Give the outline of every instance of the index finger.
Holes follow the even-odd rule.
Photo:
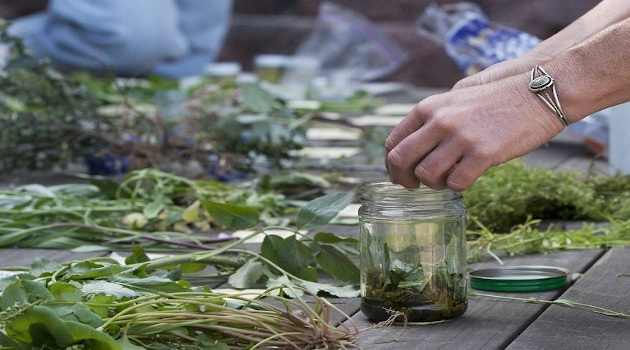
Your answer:
[[[387,152],[391,151],[391,150],[403,140],[420,128],[424,124],[424,120],[418,110],[418,103],[414,107],[407,115],[391,132],[385,141],[385,147]]]

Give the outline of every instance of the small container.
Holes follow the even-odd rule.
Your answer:
[[[206,65],[203,70],[204,74],[214,79],[218,82],[224,84],[236,84],[237,78],[240,73],[242,69],[240,64],[236,62],[217,62]]]
[[[255,56],[254,60],[254,64],[256,75],[260,81],[266,81],[273,84],[279,83],[283,76],[289,64],[289,56],[284,55],[264,54]]]
[[[481,269],[470,272],[470,284],[472,288],[481,290],[507,292],[522,292],[545,291],[566,287],[567,278],[569,271],[563,268],[550,266],[508,266],[506,267],[500,267]]]
[[[460,193],[449,190],[433,190],[424,186],[411,190],[384,180],[365,182],[361,187],[361,206],[359,210],[360,234],[361,311],[372,321],[379,322],[391,317],[393,312],[399,313],[394,322],[436,322],[443,321],[462,315],[467,308],[466,249],[465,244],[466,212]]]

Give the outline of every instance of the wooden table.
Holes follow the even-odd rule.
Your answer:
[[[352,318],[339,321],[347,325],[353,323],[360,329],[368,329],[358,334],[359,344],[363,349],[590,349],[630,349],[630,319],[615,318],[586,311],[554,305],[527,303],[483,297],[470,297],[468,310],[463,316],[448,322],[432,325],[369,329],[373,326],[359,310],[359,298],[331,300]],[[579,276],[564,289],[544,292],[528,293],[490,293],[499,295],[549,300],[568,299],[578,302],[590,304],[630,314],[630,249],[611,249],[604,250],[564,251],[546,255],[526,256],[504,259],[505,265],[547,265],[568,268],[573,277]],[[585,170],[595,166],[603,172],[611,172],[605,160],[592,158],[584,148],[561,137],[525,157],[525,163],[552,169],[572,168]],[[15,265],[28,265],[38,256],[57,262],[87,258],[87,254],[76,254],[66,251],[44,250],[0,249],[0,266]],[[387,177],[382,161],[364,162],[359,158],[344,164],[333,164],[362,180]],[[407,91],[408,95],[391,100],[403,102],[417,101],[435,91]],[[470,268],[498,266],[493,260],[471,265]],[[333,232],[343,234],[356,228],[345,227]],[[11,179],[4,182],[21,183],[28,179]]]
[[[330,300],[351,316],[351,320],[343,320],[347,326],[352,322],[360,329],[368,329],[358,335],[359,344],[364,350],[389,349],[484,349],[628,349],[630,345],[630,319],[615,318],[578,309],[554,305],[538,304],[476,296],[469,298],[469,308],[463,316],[441,324],[419,326],[415,325],[369,329],[373,325],[359,310],[359,298]],[[607,250],[577,250],[560,252],[544,255],[524,256],[504,259],[504,265],[547,265],[568,268],[573,281],[565,289],[542,292],[516,293],[482,292],[488,294],[549,300],[564,299],[590,304],[630,314],[630,249],[611,249]],[[60,262],[86,258],[87,254],[75,254],[68,251],[16,249],[0,249],[0,266],[29,264],[38,257]],[[495,261],[472,264],[469,268],[499,266]]]

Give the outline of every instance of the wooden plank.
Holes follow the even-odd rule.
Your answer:
[[[4,266],[29,266],[37,258],[42,258],[57,263],[61,263],[69,261],[90,258],[88,257],[102,256],[107,254],[106,252],[76,253],[66,250],[40,249],[0,249],[0,269]]]
[[[617,318],[559,306],[551,306],[507,348],[511,350],[530,349],[628,349],[630,345],[630,319]],[[625,313],[630,313],[630,260],[630,249],[612,249],[604,256],[566,291],[561,298],[602,307]]]
[[[545,310],[547,306],[510,301],[503,301],[482,297],[471,297],[469,301],[468,311],[462,316],[449,322],[425,326],[409,326],[403,330],[401,326],[366,331],[359,335],[359,344],[364,350],[391,349],[393,345],[397,349],[490,349],[503,349]],[[603,250],[575,250],[544,255],[524,256],[504,259],[505,266],[528,265],[547,265],[564,267],[570,270],[571,274],[583,272],[601,256]],[[489,292],[487,293],[530,298],[553,299],[561,295],[562,289],[544,292],[526,293],[507,293]],[[367,328],[373,325],[361,312],[351,318],[361,328]],[[497,262],[485,262],[470,265],[473,269],[492,266],[497,266]],[[393,339],[397,339],[394,344]]]

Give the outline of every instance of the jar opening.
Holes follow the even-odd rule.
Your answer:
[[[423,185],[416,189],[408,189],[400,185],[394,184],[387,180],[375,180],[366,182],[361,185],[361,199],[368,201],[377,201],[384,202],[393,201],[426,202],[443,201],[460,200],[462,197],[461,193],[449,189],[441,190],[435,190]]]

